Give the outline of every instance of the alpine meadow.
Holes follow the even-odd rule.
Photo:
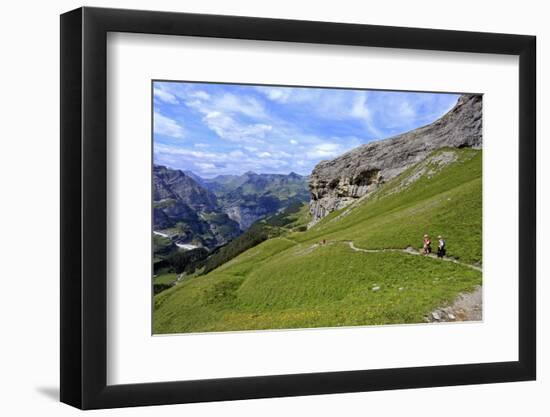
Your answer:
[[[482,320],[482,95],[409,92],[154,81],[152,274],[153,312],[153,334],[165,334],[474,321]]]

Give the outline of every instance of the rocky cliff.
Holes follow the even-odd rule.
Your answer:
[[[445,147],[461,148],[465,147],[482,148],[482,95],[461,95],[454,107],[442,117],[431,124],[391,138],[366,144],[350,151],[333,160],[320,162],[314,169],[310,177],[309,186],[311,196],[310,207],[312,222],[316,222],[334,210],[342,208],[375,190],[377,186],[395,177],[412,165],[424,160],[430,152]]]

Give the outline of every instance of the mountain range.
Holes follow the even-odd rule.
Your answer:
[[[203,179],[205,187],[215,194],[223,211],[228,214],[230,218],[238,222],[242,231],[246,230],[257,220],[275,213],[296,202],[308,202],[310,197],[308,186],[308,178],[292,172],[288,175],[276,174],[258,174],[250,171],[240,175],[222,175],[209,179]]]
[[[230,219],[228,215],[221,211],[216,197],[213,193],[202,187],[193,179],[181,171],[155,165],[153,171],[153,228],[157,234],[168,237],[176,243],[182,245],[186,244],[201,247],[212,248],[224,244],[240,234],[240,229],[238,223]]]
[[[156,233],[169,238],[180,245],[189,245],[213,249],[228,242],[250,227],[255,221],[276,213],[294,203],[309,201],[308,178],[294,173],[286,175],[278,174],[258,174],[250,171],[242,175],[222,175],[209,179],[204,179],[192,172],[173,169],[155,164],[153,171],[153,226]]]

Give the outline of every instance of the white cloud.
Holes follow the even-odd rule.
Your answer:
[[[180,156],[189,156],[200,159],[209,159],[214,162],[223,161],[227,160],[228,155],[219,153],[190,150],[185,148],[173,146],[165,145],[158,143],[156,143],[154,147],[155,152],[163,153]]]
[[[324,90],[320,89],[315,89],[295,87],[268,87],[260,86],[255,89],[267,98],[272,101],[280,103],[311,103],[313,104],[318,103],[320,98],[323,97]]]
[[[250,124],[239,123],[235,119],[228,115],[217,111],[213,111],[205,115],[203,119],[204,123],[221,138],[231,141],[240,141],[256,143],[261,143],[267,132],[272,131],[272,126],[267,124],[260,123]]]
[[[214,170],[216,169],[216,165],[211,163],[199,162],[197,162],[196,165],[202,169],[207,171]]]
[[[254,118],[266,118],[266,113],[264,107],[259,101],[254,98],[245,96],[238,96],[229,93],[225,93],[219,97],[216,97],[213,101],[214,108],[219,111],[234,114],[242,114]]]
[[[356,91],[333,89],[315,89],[301,88],[279,87],[257,87],[257,90],[270,100],[278,103],[291,104],[298,104],[315,114],[323,118],[332,120],[353,119],[367,120],[370,116],[369,108],[367,106],[367,101],[368,93],[365,91]]]
[[[417,116],[415,107],[409,102],[405,100],[399,104],[399,105],[397,109],[398,111],[399,117],[402,118],[409,120],[413,119]]]
[[[199,90],[197,91],[193,91],[189,93],[189,96],[195,98],[203,100],[209,100],[211,96],[207,93],[203,91]]]
[[[309,160],[325,160],[334,158],[360,145],[362,141],[355,137],[348,137],[344,138],[332,138],[333,142],[321,142],[315,145],[308,147],[305,153],[305,157]]]
[[[229,153],[229,156],[233,158],[240,158],[245,157],[245,154],[240,150],[234,150]]]
[[[341,145],[336,143],[322,143],[315,146],[309,151],[307,152],[307,156],[309,159],[328,158],[338,155],[340,153]]]
[[[238,96],[229,93],[225,93],[218,96],[213,96],[201,91],[193,91],[187,93],[187,98],[185,104],[203,115],[202,120],[204,124],[221,138],[231,141],[241,141],[253,143],[261,143],[266,134],[273,129],[273,126],[265,122],[269,121],[262,103],[252,97],[244,96]],[[238,120],[239,116],[245,116],[255,121],[253,122],[245,122]]]
[[[365,131],[378,138],[384,137],[384,132],[378,128],[373,117],[374,113],[368,105],[369,91],[355,91],[335,89],[317,89],[282,87],[257,87],[256,89],[269,99],[280,104],[291,105],[298,105],[302,111],[309,112],[322,119],[342,121],[347,120],[354,121],[358,121],[364,126]]]
[[[202,125],[193,136],[186,134],[188,139],[172,149],[155,142],[155,162],[178,168],[191,170],[205,176],[244,172],[250,170],[257,172],[287,173],[292,170],[307,175],[320,160],[332,159],[374,138],[384,138],[418,126],[419,120],[439,117],[439,97],[434,95],[356,90],[294,88],[258,86],[239,89],[234,86],[222,86],[218,88],[192,83],[162,83],[154,86],[163,92],[156,94],[155,103],[157,110],[166,108],[165,101],[175,99],[179,105],[174,105],[169,112],[162,110],[163,115],[155,114],[155,131],[163,131],[176,137],[185,134],[183,126],[165,116],[180,111],[187,130]]]
[[[225,173],[234,173],[238,164],[238,171],[272,172],[287,173],[292,170],[307,174],[319,160],[331,159],[360,144],[360,140],[353,137],[325,137],[303,132],[301,125],[268,114],[261,100],[250,95],[237,95],[227,92],[217,94],[188,89],[178,90],[178,97],[189,107],[198,112],[204,125],[222,139],[232,142],[233,150],[224,152],[216,147],[207,148],[206,144],[196,144],[190,149],[168,149],[155,145],[155,160],[162,161],[166,164],[196,171],[200,175],[215,175]],[[301,89],[297,88],[258,88],[269,100],[290,103],[298,103],[299,108],[311,113],[311,118],[326,114],[328,119],[366,119],[370,116],[365,92],[357,92],[350,97],[349,92]]]
[[[235,174],[235,165],[239,165],[239,172],[253,171],[264,173],[276,172],[281,173],[288,173],[291,169],[289,160],[275,157],[271,158],[258,158],[257,156],[248,154],[238,149],[230,152],[206,152],[189,149],[178,146],[166,145],[155,142],[154,151],[154,159],[156,164],[166,165],[176,169],[190,170],[204,177],[209,177],[221,174]]]
[[[292,96],[293,90],[292,88],[268,87],[257,87],[257,91],[258,91],[264,95],[270,100],[282,103],[286,103],[290,98]]]
[[[163,115],[158,112],[154,112],[154,133],[173,137],[180,138],[184,137],[185,132],[183,128],[180,124],[174,120]]]
[[[159,88],[154,88],[153,93],[154,91],[154,97],[164,102],[172,104],[178,104],[178,101],[175,95],[174,95],[169,92]]]
[[[230,93],[226,93],[213,97],[206,93],[201,91],[192,91],[187,94],[185,102],[187,106],[191,107],[205,115],[213,112],[217,112],[230,115],[244,115],[253,118],[261,119],[267,117],[265,109],[261,102],[252,97],[244,96],[237,96]]]
[[[367,100],[367,95],[364,91],[356,95],[353,101],[353,104],[351,108],[350,116],[356,118],[360,119],[369,120],[371,114],[366,104]]]

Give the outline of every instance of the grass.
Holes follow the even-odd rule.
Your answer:
[[[401,253],[366,253],[354,251],[341,241],[350,239],[360,248],[391,248],[420,247],[423,233],[444,234],[448,244],[448,255],[470,264],[481,264],[481,150],[443,150],[455,153],[456,161],[444,167],[426,160],[424,172],[417,181],[404,186],[421,166],[413,167],[382,187],[363,202],[331,214],[314,227],[304,232],[292,232],[263,242],[205,275],[190,278],[155,296],[154,333],[168,333],[368,325],[422,322],[426,314],[441,305],[450,302],[460,293],[472,290],[482,282],[481,273],[457,264]],[[304,208],[295,214],[300,225],[308,222],[307,212]],[[327,239],[328,245],[316,245],[322,239]]]
[[[170,239],[159,235],[153,234],[153,244],[155,249],[155,253],[166,254],[172,251],[175,247],[175,246]]]
[[[304,203],[296,212],[292,213],[287,216],[291,222],[285,227],[289,227],[295,230],[297,230],[307,226],[311,220],[309,212],[309,205]]]
[[[482,183],[481,172],[482,152],[470,149],[444,150],[436,152],[435,156],[442,152],[456,152],[457,160],[429,178],[426,174],[405,189],[393,193],[414,170],[414,166],[379,190],[371,199],[349,211],[348,215],[338,218],[346,209],[334,212],[307,233],[297,234],[293,237],[299,241],[310,241],[322,239],[342,239],[355,240],[356,246],[370,249],[389,248],[422,247],[422,236],[426,233],[431,234],[433,242],[439,234],[446,238],[448,255],[470,264],[482,264]]]
[[[155,284],[171,284],[176,281],[177,277],[177,274],[173,273],[163,273],[165,274],[156,275],[158,276],[154,277],[153,282]]]

